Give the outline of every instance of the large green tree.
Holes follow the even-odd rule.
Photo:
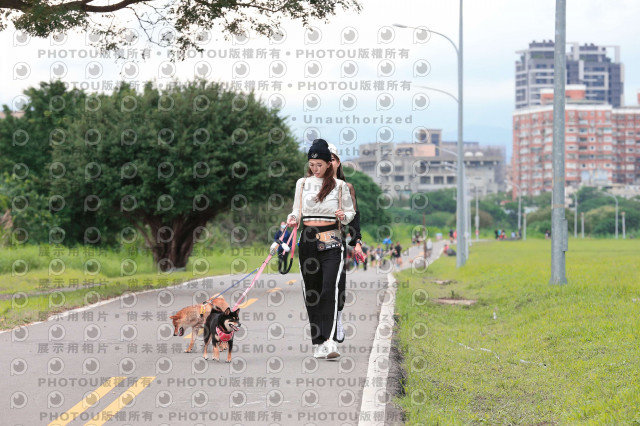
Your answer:
[[[124,218],[141,233],[151,250],[155,261],[162,270],[185,266],[199,232],[205,224],[219,213],[231,209],[241,209],[250,203],[266,201],[271,197],[291,197],[290,191],[303,168],[305,158],[277,110],[270,109],[252,94],[243,94],[228,90],[219,84],[195,81],[160,91],[148,82],[141,93],[124,83],[111,95],[96,96],[88,100],[85,113],[70,126],[67,140],[53,147],[53,162],[63,164],[65,171],[55,176],[52,184],[58,207],[65,217],[92,214],[97,218],[109,215]]]
[[[170,47],[177,57],[183,57],[187,49],[202,50],[204,31],[216,28],[227,34],[239,35],[249,30],[262,35],[278,37],[281,21],[289,19],[301,21],[306,27],[310,19],[326,19],[336,14],[339,9],[360,11],[358,0],[336,0],[328,1],[306,0],[253,0],[237,1],[215,0],[178,0],[171,2],[160,2],[149,0],[118,0],[111,2],[88,0],[0,0],[0,30],[7,28],[8,22],[12,22],[15,28],[35,37],[46,37],[53,33],[79,29],[92,33],[96,46],[113,51],[125,47],[135,41],[136,35],[130,29],[132,25],[131,21],[136,22],[149,42]]]
[[[41,193],[45,192],[48,185],[49,173],[45,166],[50,162],[52,147],[58,142],[65,139],[68,125],[83,111],[86,94],[78,89],[67,90],[63,82],[59,81],[40,82],[39,87],[30,87],[24,91],[24,98],[18,99],[25,105],[19,105],[24,112],[21,116],[14,116],[7,105],[2,105],[6,118],[0,121],[0,170],[15,174],[19,180],[29,179],[36,190]]]
[[[445,188],[425,193],[416,193],[412,195],[410,205],[415,206],[417,211],[426,213],[427,214],[431,214],[435,212],[442,212],[455,213],[456,209],[455,188]]]
[[[29,234],[25,242],[34,243],[48,242],[69,244],[75,242],[83,243],[94,239],[88,234],[85,238],[84,232],[101,235],[101,243],[114,244],[118,241],[117,234],[108,232],[112,229],[121,228],[124,222],[123,218],[118,216],[98,215],[93,212],[85,212],[81,208],[56,211],[55,198],[51,191],[51,184],[55,177],[64,170],[64,164],[52,162],[52,152],[55,145],[67,142],[69,135],[69,126],[80,118],[95,101],[96,97],[91,97],[81,90],[66,88],[62,81],[40,82],[39,87],[30,87],[23,91],[24,97],[18,100],[24,104],[19,107],[24,112],[20,115],[13,115],[7,105],[3,105],[6,118],[0,121],[0,171],[3,175],[0,180],[4,192],[13,194],[11,203],[14,228],[22,228]],[[49,230],[61,223],[65,223],[64,234],[57,230],[50,235]],[[41,220],[48,216],[51,220]]]
[[[352,184],[356,193],[357,205],[360,215],[361,228],[366,229],[373,234],[375,229],[379,226],[391,224],[391,218],[388,212],[388,207],[386,199],[382,199],[382,189],[366,174],[345,166],[344,170],[346,181]]]

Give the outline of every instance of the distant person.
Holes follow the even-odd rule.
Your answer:
[[[383,240],[383,244],[385,245],[385,251],[388,251],[392,243],[391,239],[388,237]]]
[[[384,250],[380,244],[379,243],[375,251],[376,257],[376,264],[380,264],[382,263],[381,260],[383,259],[384,255]]]
[[[449,231],[449,237],[451,245],[453,243],[454,235],[454,231],[455,230],[451,229]]]
[[[453,250],[448,244],[444,246],[443,253],[448,256],[455,256],[457,251]]]
[[[515,239],[516,238],[516,234],[515,231],[512,231],[511,234],[511,239]]]
[[[396,246],[395,246],[394,250],[396,254],[396,263],[397,267],[400,267],[402,264],[403,263],[402,258],[402,248],[399,242],[396,242]]]
[[[369,246],[365,243],[364,242],[361,246],[362,251],[364,255],[364,260],[363,262],[364,272],[365,270],[366,272],[369,259]]]
[[[426,243],[426,249],[427,257],[430,257],[433,249],[433,243],[431,239],[429,238]]]
[[[371,266],[374,267],[376,266],[376,251],[374,247],[369,247],[368,255],[368,259]]]
[[[495,238],[497,240],[499,236],[499,230],[497,229],[494,230]]]

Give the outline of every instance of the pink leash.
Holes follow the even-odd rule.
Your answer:
[[[256,275],[252,281],[250,285],[243,293],[231,310],[234,311],[236,310],[253,286],[263,271],[266,266],[274,255],[270,253],[262,264]],[[295,249],[295,244],[297,232],[297,227],[293,227],[293,233],[291,233],[289,238],[286,243],[291,249],[291,257],[293,258],[294,253]],[[282,239],[286,233],[284,231],[279,240],[281,243],[284,242]],[[290,244],[293,238],[293,246]]]

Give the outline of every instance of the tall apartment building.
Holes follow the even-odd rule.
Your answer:
[[[620,46],[600,46],[589,44],[568,43],[570,49],[567,55],[566,70],[566,84],[582,84],[586,86],[586,99],[592,101],[599,101],[619,107],[624,105],[623,93],[624,89],[624,66],[620,62]],[[547,88],[553,88],[554,80],[554,41],[534,42],[530,43],[528,49],[517,51],[520,57],[516,62],[516,109],[539,105],[541,90]],[[613,58],[609,55],[613,52]]]
[[[615,108],[609,104],[591,101],[587,97],[587,88],[583,85],[566,85],[565,129],[565,177],[567,186],[578,187],[582,185],[593,186],[640,185],[640,91],[637,106]],[[513,179],[522,189],[523,194],[535,195],[552,190],[553,97],[553,89],[542,89],[541,94],[541,105],[518,109],[513,114],[513,144],[512,167]]]
[[[370,176],[381,188],[383,192],[394,197],[409,196],[413,193],[426,192],[456,186],[456,156],[451,152],[456,152],[457,142],[431,143],[434,134],[441,135],[441,130],[430,130],[430,141],[423,143],[378,143],[364,144],[359,147],[360,156],[350,161],[356,169]],[[505,146],[482,146],[477,142],[464,142],[464,160],[470,189],[474,194],[476,185],[478,189],[478,194],[483,196],[489,193],[494,193],[504,190]]]
[[[24,111],[12,111],[10,115],[16,118],[20,118],[24,115]],[[2,111],[0,111],[0,119],[4,119],[6,118],[6,114]]]

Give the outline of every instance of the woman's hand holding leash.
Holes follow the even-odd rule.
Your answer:
[[[343,210],[339,209],[340,210],[336,210],[335,213],[336,217],[341,221],[345,219],[345,214]]]
[[[362,250],[360,243],[357,243],[354,250],[355,252],[355,257],[358,262],[359,263],[363,263],[365,260],[365,256]]]
[[[288,227],[292,227],[296,225],[297,225],[297,218],[294,216],[289,216],[286,223]]]

